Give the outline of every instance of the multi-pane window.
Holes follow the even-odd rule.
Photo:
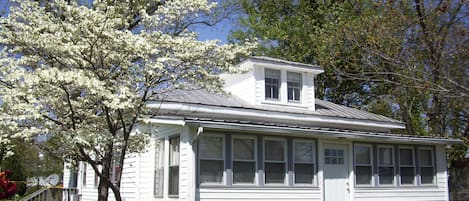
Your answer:
[[[410,147],[400,147],[399,150],[399,158],[400,178],[400,183],[405,185],[406,184],[414,184],[415,174],[415,166],[414,153],[414,149]]]
[[[344,164],[344,150],[342,149],[325,149],[324,157],[325,159],[325,164],[332,165],[340,165]]]
[[[162,140],[157,140],[155,144],[155,160],[154,181],[154,196],[157,197],[163,197],[164,193],[163,191],[164,179],[164,139]]]
[[[179,144],[180,138],[178,137],[174,137],[169,140],[169,149],[170,147],[169,154],[169,184],[168,195],[173,196],[177,196],[179,191],[179,152],[180,142]]]
[[[372,169],[373,165],[372,160],[372,147],[368,145],[355,144],[354,149],[355,168],[356,184],[359,185],[368,185],[372,184]]]
[[[269,69],[265,69],[265,97],[266,99],[275,100],[279,100],[280,89],[281,83],[281,71],[279,70]]]
[[[394,184],[394,166],[393,147],[391,146],[378,146],[378,173],[379,178],[378,180],[380,185],[390,185]]]
[[[256,146],[256,142],[255,138],[239,137],[234,137],[233,140],[233,184],[255,184],[256,160],[256,156],[255,158],[256,150],[255,152]]]
[[[285,184],[286,166],[286,141],[279,139],[266,139],[264,142],[265,151],[264,149],[264,159],[265,184]]]
[[[223,136],[217,136],[207,135],[200,138],[199,145],[200,156],[199,154],[200,162],[199,166],[200,175],[200,183],[216,183],[220,184],[223,182],[224,164],[224,140]]]
[[[420,183],[423,184],[433,184],[434,182],[434,167],[433,154],[433,150],[430,148],[420,148],[419,151],[419,158],[420,178]]]
[[[302,79],[302,75],[301,73],[287,72],[287,87],[288,101],[291,102],[299,102],[301,97]]]
[[[315,159],[315,143],[308,141],[294,141],[294,183],[297,184],[313,184],[314,177]]]

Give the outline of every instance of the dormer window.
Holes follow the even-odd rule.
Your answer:
[[[264,68],[265,92],[265,100],[278,102],[281,104],[285,104],[289,103],[300,104],[302,103],[302,96],[303,78],[303,74],[298,72],[293,72],[281,69],[280,70],[267,68]]]
[[[288,72],[287,73],[287,88],[288,98],[288,102],[300,102],[301,95],[302,81],[302,76],[300,73]]]
[[[266,100],[279,100],[280,89],[281,83],[281,71],[279,70],[269,69],[265,69],[265,96]]]

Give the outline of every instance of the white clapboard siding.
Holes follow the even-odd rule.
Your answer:
[[[63,186],[64,188],[68,188],[71,186],[69,186],[71,178],[71,171],[69,167],[68,169],[68,166],[69,164],[64,163],[66,164],[64,164],[63,175]]]
[[[317,201],[321,200],[321,194],[319,188],[310,189],[312,188],[200,188],[199,201],[210,201],[214,200],[221,201],[244,201],[248,200],[281,201]]]
[[[441,201],[446,201],[447,194],[445,193],[445,189],[437,188],[438,187],[430,188],[432,187],[427,188],[423,187],[409,187],[407,188],[403,188],[385,189],[381,188],[371,189],[355,189],[355,201],[374,201],[378,200],[383,201]]]
[[[81,177],[79,180],[80,183],[77,185],[81,186],[80,192],[82,201],[96,201],[97,199],[98,193],[97,189],[94,184],[95,176],[94,171],[90,165],[88,164],[84,165],[84,162],[81,162],[80,165],[81,171],[84,171],[83,169],[86,165],[86,176],[87,177],[83,178],[83,173],[81,172]],[[86,184],[84,186],[83,180],[86,180]]]
[[[153,182],[154,176],[154,155],[155,157],[154,150],[154,140],[152,140],[150,144],[149,143],[145,151],[145,152],[139,154],[138,160],[139,166],[139,171],[137,174],[140,179],[139,181],[138,188],[138,200],[149,200],[153,199],[153,186],[154,186]]]
[[[255,104],[255,87],[254,89],[255,80],[253,75],[253,71],[252,70],[241,74],[226,74],[221,76],[225,81],[225,87],[226,91],[228,91],[232,94],[252,104]]]

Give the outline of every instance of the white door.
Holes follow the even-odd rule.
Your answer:
[[[324,144],[323,151],[323,159],[324,163],[323,167],[324,173],[324,193],[325,201],[345,201],[349,200],[349,194],[348,177],[349,173],[347,153],[347,145],[341,144]]]

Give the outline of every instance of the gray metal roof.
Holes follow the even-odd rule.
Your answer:
[[[307,109],[286,107],[282,107],[271,105],[254,105],[234,96],[230,95],[213,94],[203,90],[173,90],[173,91],[161,94],[155,99],[157,100],[167,102],[173,102],[206,105],[225,107],[251,109],[270,111],[284,113],[307,114],[323,116],[344,118],[362,120],[368,120],[404,124],[400,121],[383,116],[352,108],[317,99],[316,98],[315,105],[316,110],[314,111]]]

